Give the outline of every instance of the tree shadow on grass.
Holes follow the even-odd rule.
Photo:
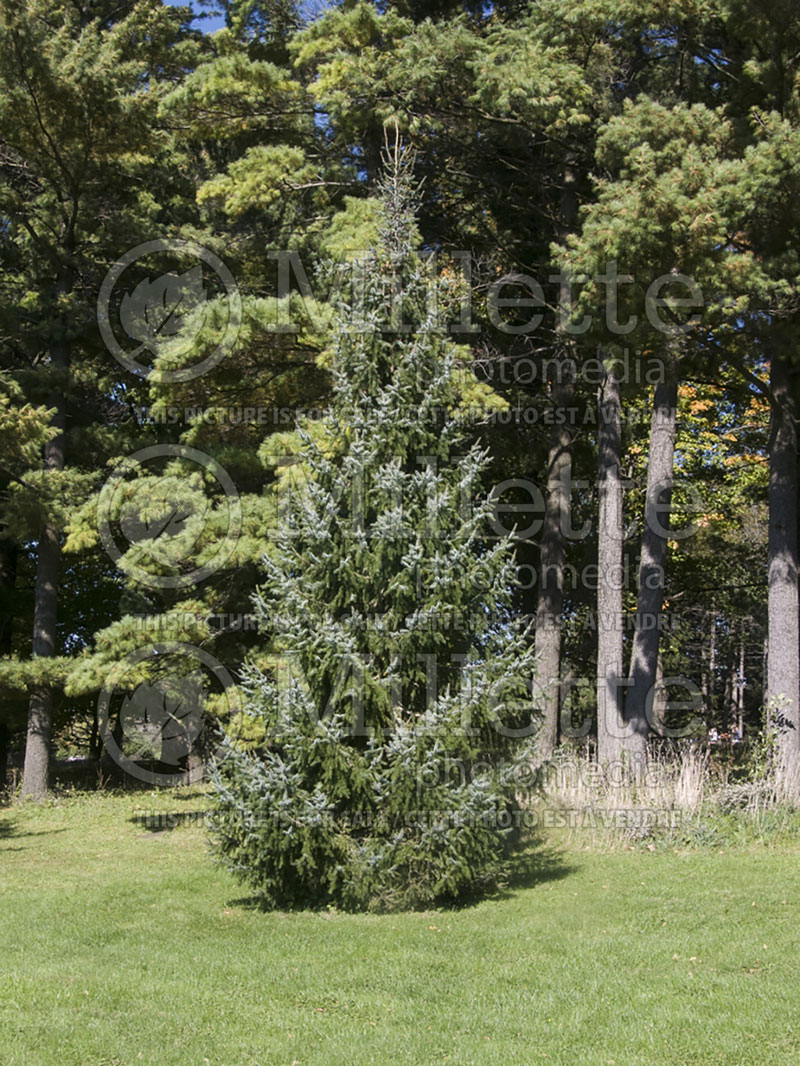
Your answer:
[[[203,826],[209,813],[208,807],[185,809],[178,809],[178,804],[184,804],[207,798],[207,793],[201,788],[189,786],[179,792],[176,790],[170,798],[176,807],[169,810],[136,810],[128,820],[132,824],[153,833],[160,833],[182,827],[197,825]]]
[[[154,834],[170,831],[180,827],[204,825],[209,812],[206,808],[191,810],[135,813],[128,821]]]
[[[532,890],[542,885],[565,878],[576,872],[577,867],[566,862],[561,852],[537,839],[531,839],[513,855],[511,872],[506,882],[500,886],[486,891],[476,891],[450,900],[444,899],[414,908],[408,908],[404,913],[424,913],[430,911],[456,911],[465,910],[488,901],[500,901],[512,899],[524,891]],[[251,895],[225,901],[225,907],[236,907],[253,911],[290,914],[303,913],[324,913],[330,909],[328,902],[313,903],[308,901],[300,902],[295,906],[284,905],[277,907],[267,904],[259,895]],[[341,911],[350,914],[369,914],[376,916],[403,913],[397,911],[365,910],[361,911]]]
[[[25,850],[23,846],[7,846],[5,842],[10,840],[19,841],[28,838],[55,834],[65,832],[65,828],[49,829],[38,829],[22,830],[14,817],[6,817],[0,820],[0,847],[5,854],[12,851],[18,852]]]
[[[507,896],[522,890],[528,890],[550,882],[560,880],[569,876],[577,871],[577,867],[566,862],[563,853],[551,845],[538,841],[530,841],[514,858],[513,870],[503,894]]]
[[[11,838],[19,838],[59,834],[67,831],[66,827],[41,829],[37,828],[33,828],[28,830],[22,830],[15,815],[8,815],[0,819],[0,841]]]
[[[512,899],[522,892],[533,890],[539,886],[563,879],[577,871],[577,867],[566,862],[561,852],[537,839],[530,839],[511,857],[509,874],[505,882],[492,890],[469,893],[451,901],[443,900],[430,909],[443,910],[464,910],[489,901],[500,901]]]

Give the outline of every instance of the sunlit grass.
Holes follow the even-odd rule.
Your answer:
[[[793,1066],[800,1061],[800,849],[743,845],[734,850],[563,852],[534,883],[468,908],[382,917],[318,913],[261,913],[249,905],[240,886],[208,858],[201,825],[153,833],[135,821],[136,808],[196,811],[206,803],[201,793],[80,796],[45,806],[0,810],[0,1063],[5,1066],[339,1066],[452,1063],[522,1066],[540,1062],[562,1066]]]

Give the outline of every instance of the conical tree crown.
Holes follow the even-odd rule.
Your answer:
[[[328,417],[306,434],[292,493],[282,503],[280,524],[266,559],[267,580],[256,597],[256,611],[276,650],[274,668],[252,667],[248,682],[250,712],[263,724],[264,748],[256,753],[230,748],[218,771],[217,845],[233,866],[272,901],[330,899],[349,905],[395,905],[427,901],[493,882],[502,870],[509,828],[497,824],[514,800],[514,776],[530,761],[532,662],[528,642],[511,620],[510,602],[514,579],[511,542],[493,535],[489,498],[478,493],[487,457],[456,413],[460,399],[458,355],[443,326],[447,292],[415,251],[414,194],[410,155],[398,149],[389,160],[381,191],[383,217],[379,247],[359,260],[337,299],[338,320],[331,352],[336,393]],[[256,810],[260,827],[251,833],[234,825],[253,821]],[[438,817],[454,826],[430,831]]]

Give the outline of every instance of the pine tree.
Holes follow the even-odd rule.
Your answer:
[[[28,550],[35,544],[35,575],[20,574],[19,585],[34,584],[32,638],[20,647],[28,662],[4,664],[4,684],[30,694],[23,794],[41,797],[47,790],[51,732],[67,667],[60,652],[77,636],[59,593],[68,565],[62,557],[63,533],[70,510],[84,498],[93,473],[120,444],[131,391],[119,385],[114,362],[102,347],[96,321],[97,291],[109,262],[159,225],[160,202],[170,199],[180,181],[166,165],[170,139],[155,124],[156,109],[167,85],[196,58],[197,47],[185,25],[189,11],[169,8],[154,0],[119,6],[108,1],[66,5],[56,0],[1,1],[0,6],[0,216],[2,220],[2,310],[0,314],[0,362],[30,405],[48,408],[53,432],[44,444],[38,470],[11,486],[4,503],[5,537]],[[81,590],[82,606],[97,592],[84,577]]]
[[[534,725],[529,689],[533,669],[529,640],[511,618],[513,567],[509,539],[491,539],[489,498],[475,501],[486,454],[458,416],[458,356],[441,326],[445,292],[414,253],[414,194],[409,153],[398,149],[381,187],[382,227],[378,248],[359,264],[354,285],[339,299],[333,349],[334,398],[329,414],[304,440],[294,484],[265,561],[268,578],[253,602],[263,630],[272,640],[272,664],[251,663],[245,683],[249,711],[264,739],[249,751],[229,741],[212,774],[217,793],[212,832],[216,849],[228,866],[271,906],[331,902],[348,908],[417,906],[493,886],[509,868],[516,793],[532,759]]]

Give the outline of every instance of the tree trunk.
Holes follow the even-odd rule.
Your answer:
[[[539,754],[544,759],[551,757],[558,741],[562,689],[561,676],[561,660],[565,540],[570,504],[570,486],[572,470],[572,439],[568,426],[568,417],[559,425],[559,414],[572,403],[574,395],[574,383],[571,371],[564,360],[560,365],[561,377],[552,384],[551,394],[555,417],[550,436],[544,524],[540,542],[540,590],[536,613],[535,646],[537,661],[537,685],[542,721],[539,733]],[[565,245],[567,236],[574,228],[577,220],[579,203],[576,190],[576,175],[573,157],[568,153],[564,170],[560,208],[556,228],[559,241]]]
[[[56,654],[58,594],[61,556],[60,533],[48,524],[39,536],[34,613],[32,652],[34,658],[50,658]],[[46,794],[49,783],[50,746],[54,700],[53,689],[45,685],[38,685],[32,689],[29,702],[27,736],[21,795],[41,798]],[[58,380],[48,406],[56,409],[51,422],[59,431],[57,436],[45,445],[44,466],[47,472],[63,471],[65,459],[65,427],[66,415],[65,382]],[[51,369],[56,372],[68,370],[70,350],[67,342],[52,345],[50,351]],[[69,269],[65,268],[60,275],[57,290],[59,295],[67,295],[72,289],[72,278]]]
[[[668,694],[663,685],[664,676],[663,663],[663,649],[660,645],[657,657],[655,687],[650,723],[651,729],[662,736],[666,725],[666,714],[668,699]]]
[[[724,716],[723,730],[729,734],[732,732],[732,724],[734,712],[734,693],[735,689],[734,680],[734,663],[732,658],[728,658],[728,663],[723,700]]]
[[[55,655],[58,585],[61,552],[58,532],[48,527],[42,533],[39,542],[34,619],[33,657],[51,657]],[[40,798],[47,792],[49,771],[50,745],[53,710],[53,690],[47,686],[37,686],[31,692],[29,704],[28,725],[22,788],[22,794]]]
[[[0,794],[5,790],[8,767],[8,753],[10,732],[4,722],[0,721]]]
[[[716,668],[717,664],[716,645],[716,637],[717,625],[715,601],[716,600],[712,599],[711,624],[709,647],[709,707],[711,712],[712,724],[716,725],[715,719],[716,711]]]
[[[768,562],[768,705],[772,723],[777,728],[782,751],[793,760],[798,755],[798,707],[800,703],[800,675],[798,627],[797,444],[796,406],[789,365],[780,353],[775,353],[772,360],[770,382],[774,400],[771,413]]]
[[[639,571],[637,616],[632,648],[628,690],[625,702],[625,717],[631,733],[628,748],[637,758],[644,757],[649,731],[648,715],[651,711],[655,690],[660,638],[659,622],[663,604],[665,566],[667,555],[667,536],[672,489],[677,406],[677,370],[673,354],[669,352],[664,363],[664,380],[656,386],[650,434],[644,528],[642,533]]]
[[[764,637],[762,652],[762,727],[766,732],[770,727],[770,722],[767,708],[768,702],[768,637]]]
[[[12,635],[12,626],[14,615],[14,605],[13,600],[16,582],[18,547],[13,541],[2,539],[0,543],[0,656],[10,656],[13,650]],[[0,792],[5,788],[10,736],[9,723],[3,720],[0,709]]]
[[[540,591],[536,614],[535,645],[537,660],[537,684],[542,721],[539,734],[539,755],[544,759],[551,757],[558,739],[564,570],[565,558],[565,532],[570,505],[570,486],[572,466],[571,437],[566,420],[561,426],[557,416],[552,427],[548,460],[547,492],[543,527],[540,542]],[[552,395],[555,413],[569,405],[573,394],[572,381],[554,382]]]
[[[34,616],[33,657],[51,657],[55,655],[58,584],[60,564],[60,544],[57,532],[48,527],[41,534],[39,541]],[[29,705],[27,738],[22,787],[22,794],[40,798],[47,792],[53,705],[53,692],[48,686],[37,686],[31,692]]]
[[[737,679],[737,723],[740,739],[743,738],[745,691],[746,686],[745,673],[745,657],[746,653],[745,638],[745,622],[741,619],[739,633],[739,657]]]
[[[628,732],[623,716],[622,685],[623,673],[623,490],[620,475],[621,445],[621,387],[613,369],[609,368],[599,394],[598,447],[598,485],[599,503],[598,528],[597,652],[597,720],[598,760],[602,766],[618,761],[624,748]]]

